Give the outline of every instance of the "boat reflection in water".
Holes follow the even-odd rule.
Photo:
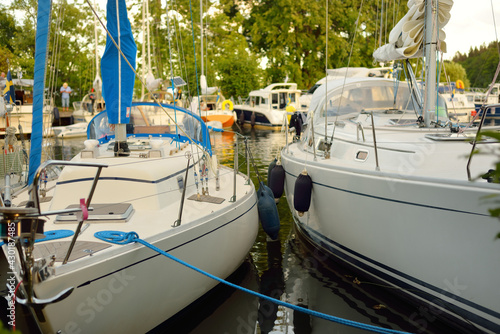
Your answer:
[[[258,301],[257,297],[251,295],[223,284],[219,284],[209,292],[181,312],[153,330],[149,333],[250,333],[255,333],[257,315]],[[255,291],[258,289],[258,277],[253,263],[249,257],[227,280],[233,283]]]
[[[390,329],[416,333],[461,333],[441,322],[432,309],[417,308],[391,294],[389,288],[367,281],[361,276],[357,276],[351,269],[332,262],[302,239],[293,231],[289,231],[292,225],[285,221],[284,232],[281,240],[273,241],[267,240],[264,235],[260,234],[250,258],[229,278],[231,282],[273,298],[316,311],[354,321]],[[176,332],[181,333],[285,333],[289,334],[336,333],[361,334],[367,331],[335,323],[283,307],[224,285],[219,284],[217,287],[179,314],[150,333]]]

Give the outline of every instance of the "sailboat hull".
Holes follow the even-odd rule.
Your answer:
[[[415,300],[431,306],[432,316],[447,316],[464,324],[470,322],[488,332],[500,332],[500,296],[496,285],[500,277],[498,269],[500,265],[500,242],[493,240],[499,231],[498,220],[490,216],[485,196],[499,193],[498,189],[490,184],[475,184],[470,182],[446,181],[420,177],[403,177],[393,174],[339,167],[329,160],[307,161],[306,168],[313,181],[311,209],[301,218],[293,208],[295,180],[304,168],[304,161],[296,144],[282,150],[282,163],[286,172],[285,193],[299,231],[310,239],[316,247],[382,283],[396,288],[401,292]]]
[[[257,195],[253,184],[248,177],[218,163],[216,156],[212,154],[206,125],[199,117],[179,108],[173,110],[184,115],[178,118],[185,135],[192,135],[196,140],[176,134],[174,126],[164,122],[153,123],[155,116],[166,115],[163,108],[172,110],[173,106],[139,103],[132,105],[130,133],[127,140],[128,154],[120,156],[114,141],[106,142],[106,135],[100,135],[109,129],[105,112],[98,115],[89,125],[89,132],[101,138],[84,141],[84,150],[69,162],[46,162],[42,167],[60,164],[65,166],[56,180],[47,181],[46,191],[41,194],[40,214],[43,218],[45,231],[78,233],[75,240],[71,233],[63,235],[57,240],[46,238],[33,246],[32,261],[36,279],[30,280],[35,299],[50,302],[45,307],[31,306],[32,317],[44,333],[100,333],[104,332],[143,333],[153,329],[179,312],[213,288],[218,282],[139,243],[119,244],[103,241],[99,235],[116,231],[124,233],[134,232],[144,241],[197,268],[223,279],[231,275],[246,258],[258,233]],[[91,198],[88,217],[80,225],[78,215],[65,212],[79,206],[83,198]],[[10,249],[4,244],[0,258],[0,268],[6,268]],[[15,207],[23,206],[29,196],[27,190],[15,198]],[[29,298],[29,287],[19,283],[18,297]],[[14,266],[15,278],[20,282],[23,262],[17,261]],[[55,297],[72,288],[72,292],[64,298]],[[98,181],[95,185],[96,167],[103,168],[98,173]],[[72,252],[68,251],[71,241],[75,241]]]
[[[142,333],[152,329],[184,308],[214,287],[217,282],[138,244],[125,245],[120,253],[105,259],[95,257],[94,263],[47,281],[37,287],[36,292],[39,297],[51,296],[66,286],[74,286],[75,290],[66,300],[47,306],[43,312],[47,322],[39,322],[43,332],[72,332],[91,333],[103,332]],[[214,275],[224,278],[230,275],[241,263],[250,249],[255,239],[257,229],[255,197],[249,195],[237,209],[206,221],[200,221],[181,226],[171,233],[165,233],[152,243],[157,247],[182,260]],[[164,224],[172,225],[172,219],[164,218]]]

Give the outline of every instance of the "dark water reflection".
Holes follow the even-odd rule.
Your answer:
[[[278,204],[281,227],[278,241],[269,240],[261,228],[246,262],[229,279],[235,283],[274,298],[317,311],[347,319],[377,326],[416,333],[439,333],[460,332],[456,329],[448,328],[426,308],[414,306],[397,297],[386,287],[374,284],[354,273],[351,269],[330,261],[323,255],[300,239],[293,227],[292,217],[284,196]],[[319,333],[367,333],[362,330],[331,322],[294,311],[225,286],[220,285],[196,303],[154,330],[153,333],[292,333],[300,334]],[[285,142],[285,137],[281,132],[261,131],[246,131],[247,143],[255,161],[257,172],[252,166],[251,177],[257,188],[259,180],[266,182],[268,165],[279,153]],[[212,139],[213,148],[221,163],[232,167],[236,134],[231,133],[217,133]],[[56,150],[69,158],[83,146],[80,141],[65,141],[64,147],[56,145]],[[239,171],[246,173],[247,169],[244,153],[245,141],[238,138],[239,162]]]

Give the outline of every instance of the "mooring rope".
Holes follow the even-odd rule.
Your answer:
[[[140,238],[136,232],[106,231],[95,232],[94,236],[101,240],[115,244],[122,245],[128,244],[133,242],[137,242],[187,267],[212,279],[219,282],[257,297],[263,299],[267,300],[281,306],[285,307],[333,322],[361,329],[377,333],[394,333],[401,334],[406,332],[390,329],[375,326],[337,317],[309,309],[285,302],[237,285],[220,278],[202,270],[162,250]]]

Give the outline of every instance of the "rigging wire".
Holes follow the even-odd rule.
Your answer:
[[[196,51],[196,47],[194,35],[194,28],[193,17],[191,0],[189,0],[190,8],[191,22],[192,34],[193,46],[193,50],[195,66],[195,76],[196,88],[198,99],[198,111],[200,118],[201,116],[201,112],[200,95],[200,91],[198,77],[197,64]]]
[[[339,100],[338,111],[340,111],[340,107],[342,102],[343,95],[346,83],[348,70],[353,51],[354,44],[357,32],[363,6],[363,4],[364,0],[362,0],[360,6],[358,13],[358,16],[356,20],[356,24],[353,36],[351,43],[351,46],[349,54],[348,61],[346,69],[346,73],[343,79],[342,89]],[[331,144],[333,142],[334,134],[335,134],[337,119],[338,121],[339,112],[337,112],[336,118],[330,140]],[[328,99],[328,96],[325,96],[325,99]],[[327,112],[325,108],[325,116]]]
[[[135,69],[130,63],[126,57],[121,49],[113,38],[101,19],[101,18],[97,13],[94,7],[90,4],[89,0],[85,0],[88,5],[104,30],[117,49],[119,54],[120,54],[127,64],[131,69],[135,75],[137,79],[142,85],[146,86],[144,80],[139,75]],[[175,121],[172,117],[153,94],[150,95],[153,96],[154,101],[170,119],[175,122]],[[182,134],[188,138],[192,142],[199,147],[199,146],[190,135],[186,133],[182,127],[178,127]],[[148,92],[151,93],[151,92],[148,88]]]
[[[377,47],[377,42],[378,38],[377,34],[378,28],[378,20],[379,10],[379,6],[377,5],[376,19],[373,21],[375,21],[374,40],[374,51]],[[376,62],[374,58],[373,60],[373,64],[376,64]],[[381,46],[380,44],[379,47]]]
[[[492,16],[494,28],[497,47],[497,50],[500,58],[500,46],[498,38],[497,30],[496,25],[495,15],[493,3],[493,0],[490,0],[491,4],[492,12]]]
[[[186,77],[187,89],[187,95],[191,97],[191,92],[188,77],[188,71],[187,69],[185,53],[184,54],[183,40],[181,34],[180,23],[176,15],[175,20],[176,23],[177,21],[177,28],[175,29],[177,46],[177,51],[181,50],[181,54],[178,54],[181,74],[182,77],[184,75],[185,79]],[[173,4],[175,4],[176,11],[177,13],[179,12],[177,4],[178,3],[174,0]],[[180,41],[180,49],[179,46],[179,39]],[[183,70],[183,64],[184,66],[184,73]],[[179,34],[176,32],[179,31]],[[182,58],[181,56],[182,53]]]

